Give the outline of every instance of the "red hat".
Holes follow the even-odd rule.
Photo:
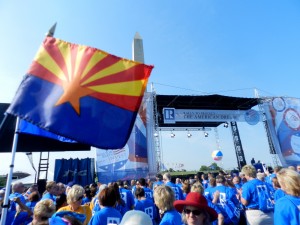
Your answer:
[[[192,206],[200,209],[204,209],[210,216],[210,221],[213,221],[217,219],[218,215],[216,211],[213,208],[209,207],[206,199],[204,196],[197,192],[191,192],[186,196],[186,200],[176,200],[174,203],[174,205],[175,209],[181,213],[183,210],[185,206]]]

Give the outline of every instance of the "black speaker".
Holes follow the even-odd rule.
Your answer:
[[[46,185],[47,181],[46,179],[40,179],[37,181],[38,189],[38,190],[40,194],[40,196],[42,196],[46,189]]]

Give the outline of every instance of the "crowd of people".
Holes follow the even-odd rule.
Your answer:
[[[287,168],[275,167],[273,172],[257,172],[253,165],[245,165],[239,173],[227,174],[221,170],[218,174],[207,173],[200,176],[196,175],[188,179],[172,178],[170,173],[156,174],[156,181],[148,180],[141,178],[137,180],[127,181],[120,180],[106,184],[94,183],[83,187],[77,184],[71,184],[67,185],[50,180],[46,185],[46,192],[40,195],[37,185],[33,185],[26,190],[24,185],[20,182],[12,184],[12,193],[5,193],[4,189],[0,190],[0,203],[2,202],[5,194],[9,194],[10,203],[8,207],[5,225],[19,225],[23,224],[40,225],[120,225],[203,225],[214,224],[219,225],[256,224],[295,225],[300,225],[300,166]]]

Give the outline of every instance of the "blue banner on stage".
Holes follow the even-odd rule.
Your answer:
[[[67,183],[72,182],[75,184],[78,184],[82,186],[88,185],[94,182],[95,166],[94,159],[90,158],[80,159],[77,158],[75,159],[70,158],[72,159],[57,159],[55,162],[54,180],[57,182],[61,182],[65,184],[69,184]]]

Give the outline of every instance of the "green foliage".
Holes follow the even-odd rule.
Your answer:
[[[200,171],[209,171],[210,170],[208,166],[206,166],[202,165],[199,170]]]
[[[200,171],[204,172],[207,171],[205,172],[214,171],[218,171],[223,169],[216,164],[218,163],[213,162],[215,163],[213,163],[209,166],[202,165],[199,170]]]
[[[0,187],[5,187],[6,185],[6,177],[2,177],[1,175],[0,180]]]
[[[184,169],[175,171],[173,168],[169,168],[171,169],[164,171],[159,172],[162,174],[169,172],[170,173],[172,177],[194,177],[194,175],[200,172],[205,173],[210,172],[214,173],[218,173],[220,170],[224,170],[216,164],[215,162],[208,166],[204,165],[202,165],[199,170],[200,171],[187,171]]]

